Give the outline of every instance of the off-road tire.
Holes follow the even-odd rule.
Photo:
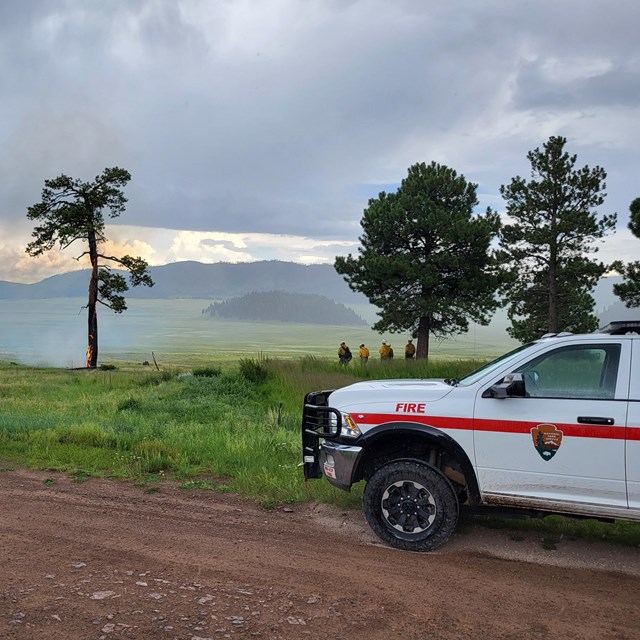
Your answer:
[[[366,518],[370,526],[377,536],[391,546],[408,551],[432,551],[445,543],[455,530],[459,512],[459,503],[454,489],[450,481],[437,469],[425,463],[404,460],[389,463],[377,470],[366,484],[363,495],[363,505]]]

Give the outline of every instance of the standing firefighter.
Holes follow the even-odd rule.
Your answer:
[[[370,353],[368,348],[366,347],[364,343],[359,345],[359,353],[360,361],[361,365],[366,365],[368,361]]]
[[[381,361],[388,361],[390,358],[391,347],[388,345],[386,341],[382,341],[382,343],[379,349],[379,353],[380,355]]]
[[[345,342],[341,342],[338,350],[339,362],[340,366],[344,366],[348,365],[352,358],[352,354],[349,348]]]
[[[414,359],[415,357],[416,349],[414,344],[413,343],[412,339],[408,339],[408,341],[406,345],[405,346],[405,359]]]

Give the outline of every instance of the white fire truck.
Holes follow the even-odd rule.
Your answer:
[[[304,477],[322,478],[345,491],[364,480],[363,504],[367,521],[377,535],[389,545],[411,551],[431,551],[445,542],[455,530],[460,504],[491,505],[594,518],[640,520],[640,338],[640,322],[614,322],[599,333],[580,335],[565,333],[551,334],[502,356],[461,379],[432,380],[410,379],[360,382],[338,390],[312,392],[305,396],[302,431]]]

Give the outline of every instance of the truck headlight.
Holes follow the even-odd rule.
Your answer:
[[[338,421],[337,417],[334,413],[330,413],[328,418],[329,422],[329,431],[331,434],[335,434],[338,430]]]
[[[361,435],[361,432],[358,426],[354,421],[351,416],[347,413],[342,413],[342,422],[343,424],[341,434],[344,436],[355,438]]]

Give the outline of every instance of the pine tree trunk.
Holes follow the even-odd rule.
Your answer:
[[[549,315],[548,319],[549,323],[548,330],[551,333],[557,333],[561,330],[559,325],[558,308],[558,292],[557,269],[558,251],[556,238],[553,237],[550,244],[549,261],[549,280],[548,284],[549,288]],[[555,214],[552,217],[552,229],[555,229]]]
[[[428,360],[429,352],[430,324],[430,317],[422,316],[419,321],[417,338],[418,340],[416,352],[416,359],[423,359]]]
[[[89,286],[88,311],[88,336],[87,359],[86,364],[87,368],[94,368],[97,366],[98,354],[98,334],[97,311],[98,287],[98,268],[97,245],[95,234],[92,230],[88,235],[89,245],[89,251],[92,268]]]

